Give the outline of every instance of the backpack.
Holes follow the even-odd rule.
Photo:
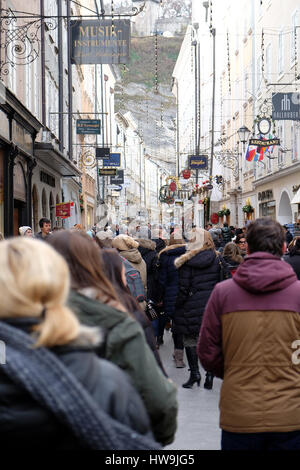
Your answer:
[[[128,287],[133,297],[139,302],[144,302],[146,299],[145,289],[142,281],[141,278],[139,271],[132,266],[125,258],[122,258],[125,266],[126,272],[126,279]]]

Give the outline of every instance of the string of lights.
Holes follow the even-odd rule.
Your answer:
[[[229,93],[231,96],[231,71],[230,54],[230,45],[229,38],[229,34],[227,31],[227,53],[228,65],[227,63],[228,71],[228,79]]]

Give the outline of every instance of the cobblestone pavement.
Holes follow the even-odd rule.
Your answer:
[[[219,428],[219,410],[218,406],[220,389],[222,381],[219,379],[214,379],[213,391],[205,390],[203,387],[205,376],[204,370],[200,368],[202,378],[199,389],[196,383],[191,390],[182,388],[182,384],[188,379],[189,375],[188,367],[180,369],[175,368],[174,362],[172,357],[173,347],[172,335],[170,331],[165,331],[164,338],[164,343],[159,350],[165,369],[169,376],[178,385],[178,401],[179,405],[178,424],[178,428],[174,442],[165,448],[167,450],[220,450],[221,432]],[[186,358],[185,363],[187,364]]]

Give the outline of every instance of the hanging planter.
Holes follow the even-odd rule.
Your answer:
[[[225,209],[223,212],[223,213],[225,216],[229,216],[230,214],[230,209]]]
[[[250,205],[245,205],[244,207],[243,205],[243,209],[242,207],[243,212],[248,213],[252,213],[254,212],[254,208]]]
[[[218,213],[218,217],[223,217],[224,216],[224,212],[225,211],[222,210],[218,211],[217,215]]]

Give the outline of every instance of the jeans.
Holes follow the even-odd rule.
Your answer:
[[[288,432],[282,432],[274,433],[276,432],[254,433],[232,433],[223,430],[222,435],[221,446],[222,450],[237,450],[260,451],[287,450],[300,450],[300,431]]]
[[[154,333],[156,337],[162,337],[164,333],[165,326],[167,322],[168,318],[164,313],[163,315],[159,315],[158,319],[157,319],[152,322],[153,330],[154,328]]]

